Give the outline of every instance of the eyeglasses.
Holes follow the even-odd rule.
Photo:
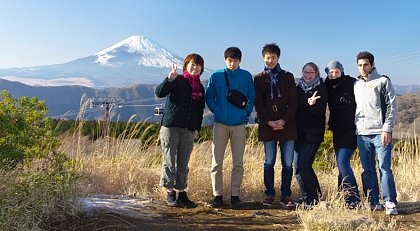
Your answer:
[[[304,74],[314,74],[317,72],[311,71],[303,71]]]

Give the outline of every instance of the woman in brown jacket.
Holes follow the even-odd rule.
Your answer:
[[[280,202],[282,205],[291,207],[295,206],[293,202],[290,198],[291,194],[291,189],[290,189],[293,172],[292,164],[294,157],[294,140],[297,139],[297,131],[295,121],[295,113],[297,109],[297,98],[296,87],[293,74],[281,69],[278,62],[280,55],[280,48],[274,43],[270,44],[266,44],[263,48],[262,53],[265,64],[264,71],[258,74],[254,79],[254,83],[256,95],[255,104],[255,108],[257,112],[258,128],[258,139],[264,142],[264,150],[265,154],[264,171],[265,197],[263,201],[263,205],[272,206],[275,194],[274,183],[274,166],[276,161],[277,147],[279,145],[281,152],[282,172],[281,195]]]

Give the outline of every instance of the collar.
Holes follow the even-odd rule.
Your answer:
[[[238,68],[236,70],[232,71],[226,67],[224,70],[228,75],[229,76],[234,76],[239,72],[240,66],[238,66]]]
[[[370,73],[368,75],[367,79],[365,80],[363,78],[360,74],[357,78],[357,79],[365,81],[370,81],[371,80],[376,79],[381,77],[381,76],[377,71],[376,67],[374,67]]]

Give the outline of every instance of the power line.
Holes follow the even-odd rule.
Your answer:
[[[94,97],[89,99],[89,106],[90,108],[99,107],[104,109],[103,126],[103,137],[108,137],[109,135],[109,131],[111,118],[111,111],[116,108],[122,108],[124,104],[124,99],[120,97]]]
[[[83,113],[93,113],[98,112],[105,109],[104,116],[104,121],[110,122],[111,111],[115,109],[120,109],[124,107],[154,107],[154,114],[159,115],[163,114],[163,107],[164,103],[159,103],[159,101],[163,101],[165,99],[155,98],[149,98],[134,100],[126,101],[121,97],[91,97],[86,102],[88,107],[78,110],[70,110],[65,113],[57,115],[51,116],[51,118],[56,119],[75,116],[80,114],[83,109]],[[149,101],[156,101],[156,104],[133,104],[134,102],[139,103],[146,102]]]
[[[414,51],[412,52],[404,53],[391,56],[381,58],[376,61],[377,62],[379,63],[392,61],[395,60],[399,60],[414,57],[420,56],[420,51]]]

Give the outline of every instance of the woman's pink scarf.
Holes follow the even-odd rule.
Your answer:
[[[199,99],[203,97],[203,96],[200,90],[200,75],[193,75],[189,73],[185,70],[183,74],[183,77],[188,80],[192,87],[192,99]]]

